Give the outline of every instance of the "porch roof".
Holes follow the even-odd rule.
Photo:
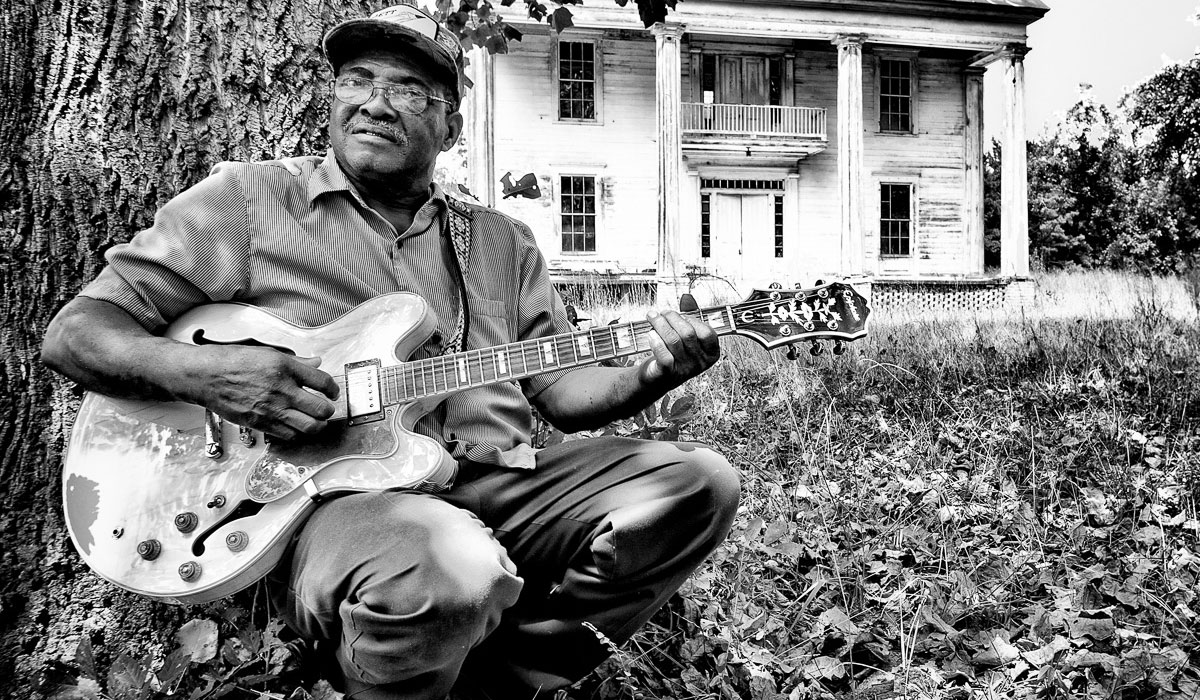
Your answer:
[[[984,4],[1036,9],[1045,10],[1051,9],[1046,3],[1041,0],[945,0],[949,2],[968,4]]]

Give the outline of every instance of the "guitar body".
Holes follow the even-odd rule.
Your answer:
[[[207,418],[204,409],[190,404],[126,401],[88,392],[77,415],[64,461],[64,509],[70,534],[82,558],[99,575],[126,589],[166,602],[204,603],[238,591],[265,575],[279,562],[292,537],[323,495],[406,487],[434,491],[447,487],[455,475],[456,463],[435,440],[413,433],[410,428],[442,399],[438,397],[385,407],[378,419],[356,424],[341,410],[322,434],[300,442],[267,441],[228,422]],[[409,293],[379,296],[324,327],[297,327],[266,311],[240,304],[217,304],[199,307],[177,319],[165,335],[189,343],[263,344],[304,357],[321,356],[323,369],[336,376],[344,366],[374,358],[389,366],[408,356],[432,334],[436,324],[423,299]],[[209,456],[215,443],[221,455]]]

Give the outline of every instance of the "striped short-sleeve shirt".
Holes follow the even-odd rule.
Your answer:
[[[439,330],[414,357],[436,356],[455,329],[459,312],[459,286],[451,263],[454,252],[447,236],[441,235],[448,210],[445,196],[435,185],[407,231],[400,232],[363,201],[330,154],[294,160],[290,169],[277,162],[218,164],[206,179],[172,199],[157,212],[153,225],[105,253],[108,265],[80,295],[120,305],[151,332],[160,333],[174,319],[194,306],[215,301],[239,301],[266,309],[299,326],[317,326],[333,321],[359,304],[386,292],[409,291],[424,297],[437,317]],[[528,227],[492,209],[468,204],[472,217],[469,261],[464,273],[470,316],[468,348],[477,349],[571,331],[563,304],[549,281],[546,264]],[[457,393],[418,423],[415,430],[440,440],[455,458],[518,467],[532,467],[533,454],[529,447],[532,421],[528,400],[562,377],[561,371],[511,383],[501,383]]]

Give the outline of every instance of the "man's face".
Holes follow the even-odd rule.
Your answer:
[[[462,127],[462,116],[456,112],[448,113],[449,105],[431,100],[422,115],[404,114],[391,106],[380,89],[367,102],[361,105],[348,105],[334,98],[331,104],[329,131],[331,145],[342,167],[353,180],[396,182],[396,177],[406,177],[409,181],[430,179],[437,154],[454,146]],[[337,74],[409,86],[436,97],[447,97],[440,85],[421,67],[406,55],[386,50],[368,50],[344,63]]]

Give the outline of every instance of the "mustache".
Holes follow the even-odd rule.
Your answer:
[[[397,129],[393,124],[366,119],[359,119],[344,123],[343,131],[348,134],[352,133],[360,127],[370,127],[372,131],[382,132],[394,141],[398,142],[402,142],[405,138],[402,132]]]

